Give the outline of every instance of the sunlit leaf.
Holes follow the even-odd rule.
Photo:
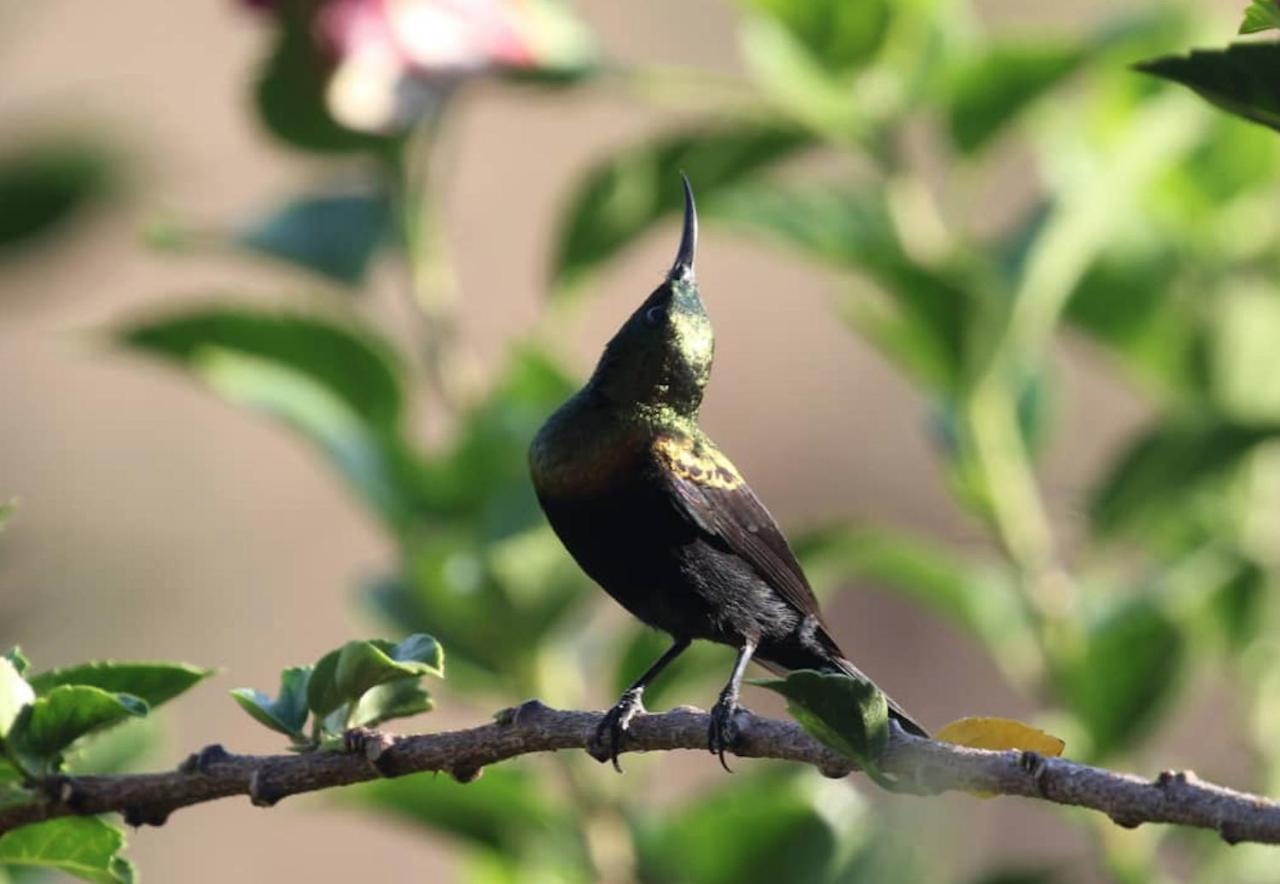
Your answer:
[[[1187,86],[1218,107],[1252,121],[1280,131],[1280,43],[1274,42],[1236,43],[1223,50],[1194,50],[1185,56],[1169,56],[1142,62],[1137,69]]]
[[[434,703],[429,693],[419,686],[417,677],[393,681],[378,685],[366,691],[351,711],[348,721],[352,727],[364,726],[375,727],[386,721],[413,716],[434,709]]]
[[[127,694],[112,693],[95,687],[72,685],[61,685],[53,688],[27,705],[11,726],[7,741],[21,758],[42,762],[47,769],[54,769],[60,760],[60,753],[78,739],[94,731],[106,728],[132,718],[147,715],[148,707],[145,701]]]
[[[303,739],[303,729],[308,716],[307,689],[312,670],[309,665],[285,669],[281,674],[281,681],[277,696],[274,700],[264,694],[250,688],[233,689],[230,693],[237,703],[251,716],[265,726],[300,741]]]
[[[154,708],[178,696],[212,674],[212,670],[181,663],[157,661],[125,662],[117,661],[99,661],[37,673],[28,679],[38,695],[44,696],[59,685],[87,685],[113,693],[123,693],[138,697],[150,707]]]
[[[1077,69],[1087,56],[1087,47],[1072,41],[1041,39],[997,42],[984,47],[980,53],[957,70],[945,101],[949,132],[953,141],[964,154],[974,152],[990,141],[1025,108]]]
[[[893,4],[884,0],[864,0],[857,2],[842,0],[808,0],[804,3],[787,0],[739,0],[740,5],[772,20],[782,27],[810,56],[821,67],[834,74],[845,73],[866,63],[882,45],[890,23]]]
[[[561,223],[553,266],[556,285],[560,291],[576,288],[590,271],[596,269],[664,217],[679,215],[683,204],[679,173],[686,172],[701,205],[749,175],[811,144],[813,139],[799,131],[774,125],[743,124],[669,136],[619,152],[590,170],[569,199]]]
[[[14,722],[23,708],[35,700],[34,691],[11,660],[7,658],[0,658],[0,740],[4,739]]]
[[[317,716],[323,717],[346,703],[357,703],[369,688],[404,678],[443,674],[443,652],[440,646],[430,635],[415,634],[398,643],[380,639],[350,641],[341,648],[326,655],[315,665],[307,689],[307,704]]]
[[[61,872],[83,880],[105,884],[132,884],[136,876],[132,864],[119,855],[125,844],[123,832],[95,817],[66,817],[22,827],[0,836],[0,866]]]
[[[765,679],[752,682],[786,697],[788,711],[805,730],[825,745],[855,761],[867,773],[874,776],[879,758],[888,742],[888,706],[884,694],[870,681],[843,674],[798,670],[780,679]]]
[[[808,255],[864,274],[877,284],[891,302],[888,312],[856,302],[850,310],[851,321],[911,373],[934,388],[951,389],[958,385],[965,368],[967,332],[980,306],[967,288],[962,270],[930,268],[909,256],[899,240],[882,195],[874,191],[857,191],[839,186],[796,186],[764,181],[750,181],[708,202],[708,216],[799,250]]]
[[[1280,29],[1280,4],[1275,0],[1253,0],[1245,12],[1244,18],[1239,30],[1239,34],[1249,34],[1271,29]]]
[[[371,191],[321,193],[301,197],[288,203],[272,214],[258,221],[240,235],[238,241],[246,247],[296,265],[342,284],[353,286],[361,282],[380,245],[384,243],[391,230],[391,207],[386,194]]]

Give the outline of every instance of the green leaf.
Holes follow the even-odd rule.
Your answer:
[[[177,363],[232,402],[263,412],[285,423],[322,450],[380,515],[395,527],[407,526],[417,505],[413,496],[417,458],[405,441],[401,427],[405,395],[402,388],[403,367],[391,345],[361,326],[316,316],[230,307],[209,307],[170,317],[138,322],[119,331],[120,340],[132,347]]]
[[[887,701],[883,693],[870,681],[842,674],[797,670],[780,679],[765,679],[752,682],[786,697],[788,711],[808,733],[832,749],[852,759],[870,775],[874,776],[879,758],[887,745],[889,734]]]
[[[345,704],[358,702],[369,689],[385,683],[411,677],[415,679],[425,675],[443,676],[443,653],[438,643],[429,635],[415,634],[396,645],[386,640],[354,640],[322,657],[316,664],[307,688],[308,707],[319,717],[326,716]]]
[[[985,46],[982,52],[957,70],[945,101],[950,137],[963,154],[973,153],[988,143],[1027,107],[1078,68],[1087,55],[1086,47],[1070,41],[1038,39],[1000,42]]]
[[[868,62],[882,46],[892,17],[893,5],[886,0],[860,0],[856,3],[845,0],[807,0],[801,3],[790,0],[740,0],[741,5],[775,22],[806,50],[810,57],[830,74],[843,74],[855,70]]]
[[[0,156],[0,205],[5,208],[0,214],[0,257],[57,232],[85,206],[104,194],[111,184],[114,159],[101,147],[88,139],[68,139],[34,141]]]
[[[418,679],[414,677],[381,684],[366,691],[356,704],[347,719],[350,727],[375,727],[389,720],[410,717],[434,709],[434,703],[429,693],[418,685]]]
[[[23,708],[33,702],[35,698],[34,690],[22,676],[20,668],[7,655],[0,658],[0,742],[6,738],[14,722],[18,717]]]
[[[916,378],[936,390],[957,388],[966,369],[968,332],[981,305],[970,293],[962,268],[932,268],[910,257],[898,236],[881,193],[838,186],[795,186],[766,181],[751,181],[709,202],[707,215],[746,231],[758,233],[810,256],[867,275],[889,299],[884,308],[858,301],[849,312],[850,321]]]
[[[517,866],[511,881],[526,881],[532,869],[553,868],[559,873],[544,880],[567,881],[591,880],[577,819],[565,809],[561,800],[531,768],[505,765],[486,768],[481,778],[463,785],[449,777],[426,774],[379,780],[353,787],[345,792],[361,805],[424,829],[456,838],[485,857],[502,857]],[[490,875],[477,880],[492,881]]]
[[[159,661],[123,662],[102,661],[46,671],[32,676],[28,679],[38,695],[46,695],[54,688],[63,685],[83,685],[96,687],[108,692],[129,694],[142,700],[150,707],[154,708],[178,696],[212,674],[214,670],[197,667],[189,664]]]
[[[1177,511],[1180,504],[1210,481],[1219,478],[1241,463],[1258,445],[1280,434],[1280,424],[1249,425],[1219,420],[1185,420],[1175,418],[1159,421],[1140,434],[1112,466],[1104,479],[1091,495],[1090,514],[1093,529],[1103,536],[1134,527],[1141,522],[1157,520]]]
[[[1280,3],[1275,0],[1254,0],[1246,10],[1245,15],[1239,30],[1239,34],[1251,34],[1270,29],[1280,29]]]
[[[357,132],[340,125],[330,113],[326,101],[326,89],[333,64],[317,43],[314,22],[315,5],[308,0],[284,0],[276,6],[279,29],[276,42],[255,86],[254,97],[259,117],[270,133],[292,147],[319,153],[370,152],[393,155],[402,144],[399,139]]]
[[[702,206],[717,194],[756,172],[812,144],[812,138],[798,130],[757,123],[742,124],[673,135],[627,149],[593,168],[576,188],[562,217],[553,266],[555,285],[560,292],[578,287],[588,275],[664,217],[678,215],[683,204],[679,173],[685,171]]]
[[[1186,638],[1157,597],[1145,595],[1122,601],[1089,626],[1085,643],[1063,660],[1051,661],[1055,687],[1064,705],[1081,721],[1092,739],[1092,756],[1098,760],[1134,745],[1151,730],[1175,693],[1187,650]]]
[[[8,737],[8,742],[22,757],[32,757],[57,764],[59,754],[78,739],[94,731],[106,728],[132,718],[146,715],[149,707],[142,699],[126,694],[112,693],[97,687],[74,685],[59,685],[30,703],[14,723]]]
[[[870,581],[896,591],[974,635],[1009,671],[1028,670],[1027,657],[1037,653],[1035,636],[1013,584],[992,567],[979,565],[925,540],[882,527],[862,525],[832,526],[795,537],[794,549],[815,589],[823,594],[854,581]]]
[[[118,338],[131,347],[175,362],[199,373],[202,357],[217,351],[243,355],[288,368],[314,381],[364,421],[389,430],[401,419],[404,402],[401,379],[404,369],[393,347],[371,330],[349,322],[314,315],[220,305],[188,310],[182,313],[133,323],[119,329]]]
[[[776,882],[873,882],[898,881],[896,876],[837,874],[837,866],[868,850],[875,839],[874,821],[856,792],[809,771],[776,766],[737,774],[734,783],[698,795],[683,805],[638,817],[634,827],[639,881],[653,884],[772,884]]]
[[[291,263],[345,285],[354,286],[362,282],[378,247],[384,243],[391,231],[391,207],[385,193],[365,192],[325,193],[305,196],[290,202],[240,235],[237,241],[248,248]]]
[[[312,673],[312,666],[286,668],[282,673],[279,691],[275,700],[251,688],[233,689],[230,693],[235,700],[248,714],[267,727],[300,741],[304,739],[303,730],[308,716],[307,697],[308,683]]]
[[[132,864],[118,855],[125,845],[124,832],[94,817],[68,817],[25,826],[11,831],[0,837],[0,865],[57,871],[85,880],[102,884],[132,884],[136,876]]]
[[[1139,63],[1136,69],[1189,87],[1206,99],[1224,110],[1273,129],[1280,130],[1280,42],[1237,43],[1221,50],[1194,50],[1185,56],[1168,56]]]

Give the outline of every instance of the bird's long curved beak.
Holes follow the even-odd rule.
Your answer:
[[[681,172],[685,200],[684,217],[682,236],[677,255],[668,275],[670,281],[684,281],[693,282],[695,278],[694,267],[698,228],[696,206],[691,186],[687,177]]]

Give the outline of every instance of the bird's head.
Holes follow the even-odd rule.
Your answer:
[[[714,351],[714,335],[696,286],[694,264],[697,236],[697,216],[692,190],[687,179],[682,176],[685,200],[683,232],[677,256],[665,280],[646,299],[608,343],[589,384],[590,389],[616,407],[634,407],[685,418],[695,418],[710,374]]]

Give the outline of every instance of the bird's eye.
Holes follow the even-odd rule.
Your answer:
[[[644,315],[644,319],[647,324],[652,327],[657,327],[663,324],[666,318],[666,309],[660,306],[654,306],[645,311]]]

